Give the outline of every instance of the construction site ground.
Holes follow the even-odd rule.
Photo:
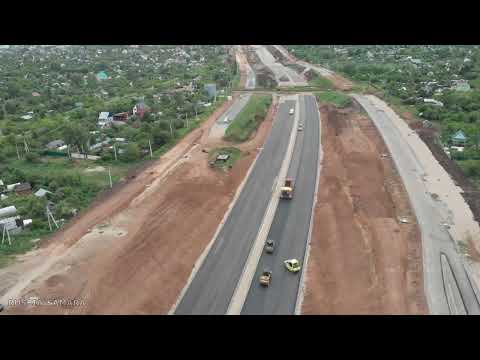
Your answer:
[[[425,128],[420,120],[416,119],[410,112],[403,112],[401,115],[411,129],[415,131],[426,145],[440,165],[445,169],[456,185],[460,187],[463,191],[462,195],[469,207],[476,222],[480,222],[480,191],[476,185],[468,178],[458,164],[447,155],[437,140],[439,133],[437,129],[433,128]],[[478,286],[480,283],[480,252],[478,249],[479,240],[470,237],[466,239],[464,248],[462,249],[467,258],[471,273]]]
[[[202,150],[219,145],[209,143],[209,129],[230,104],[226,103],[204,123],[179,142],[176,146],[149,167],[132,176],[130,180],[98,201],[66,227],[55,234],[40,248],[21,257],[12,265],[0,271],[0,294],[6,306],[8,301],[36,297],[41,301],[51,299],[78,300],[83,306],[43,306],[23,304],[7,308],[5,313],[16,314],[28,313],[49,314],[166,314],[175,301],[186,282],[198,257],[210,241],[242,180],[269,132],[274,116],[274,105],[270,110],[267,117],[251,140],[237,147],[242,150],[242,156],[228,173],[209,168],[207,160],[208,154]]]
[[[381,137],[369,118],[361,114],[356,104],[347,109],[339,110],[329,104],[321,106],[322,126],[322,144],[324,155],[317,199],[306,278],[306,289],[302,309],[302,314],[426,314],[428,310],[424,296],[421,241],[420,233],[405,190]],[[406,225],[398,222],[399,217],[406,217],[411,220]]]

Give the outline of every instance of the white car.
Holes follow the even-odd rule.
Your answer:
[[[289,111],[289,113],[290,115],[294,114],[294,108],[291,108]]]

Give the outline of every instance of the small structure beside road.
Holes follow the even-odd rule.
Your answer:
[[[36,197],[40,197],[41,198],[48,194],[51,194],[51,192],[45,189],[41,188],[34,193],[34,194]]]
[[[21,183],[15,187],[15,193],[22,196],[31,194],[32,193],[32,189],[30,183]]]
[[[452,137],[451,140],[453,145],[456,146],[465,146],[467,139],[467,138],[465,134],[462,130],[458,130]]]

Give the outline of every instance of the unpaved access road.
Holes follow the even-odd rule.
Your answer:
[[[237,46],[236,53],[236,61],[239,66],[240,71],[241,75],[240,83],[240,87],[245,89],[250,90],[254,89],[256,85],[256,78],[255,73],[252,68],[248,62],[247,57],[243,51],[242,46]]]
[[[375,124],[392,154],[397,169],[404,183],[417,218],[422,235],[425,290],[431,314],[480,314],[479,300],[465,270],[462,257],[457,251],[455,241],[460,241],[465,230],[477,231],[478,225],[473,224],[473,215],[455,185],[446,172],[438,163],[428,148],[408,126],[403,120],[397,117],[387,105],[374,96],[353,95],[355,99],[363,106]],[[444,223],[450,223],[452,228],[446,229]]]
[[[341,110],[329,105],[321,107],[321,115],[323,160],[315,210],[306,277],[306,286],[301,313],[307,314],[425,314],[427,310],[423,292],[421,244],[418,227],[414,220],[407,224],[400,224],[397,217],[402,216],[414,219],[404,188],[390,157],[381,157],[388,152],[370,119],[359,114],[360,107]]]
[[[174,148],[116,192],[96,204],[65,228],[56,233],[42,248],[25,255],[19,261],[0,271],[0,288],[3,294],[2,303],[8,305],[8,301],[36,297],[43,301],[49,299],[77,299],[85,304],[77,307],[61,306],[6,306],[5,314],[166,314],[177,298],[186,282],[195,262],[215,232],[238,187],[264,141],[272,124],[271,111],[253,139],[242,149],[243,155],[230,172],[216,171],[208,167],[207,156],[201,149],[208,146],[208,129],[231,104],[227,104],[199,128],[188,135]]]
[[[331,80],[334,86],[339,90],[348,91],[352,89],[353,84],[348,80],[336,73],[319,65],[314,65],[304,61],[297,59],[288,52],[283,46],[279,45],[274,45],[283,55],[291,61],[305,67],[304,73],[310,69],[312,69],[322,76]]]

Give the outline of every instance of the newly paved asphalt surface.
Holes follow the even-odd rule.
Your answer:
[[[304,130],[298,133],[288,173],[288,177],[294,178],[295,182],[294,196],[292,200],[280,200],[268,237],[275,241],[275,249],[273,254],[262,253],[259,263],[241,314],[294,314],[300,280],[301,271],[296,274],[288,272],[283,263],[285,259],[296,258],[303,264],[308,238],[311,214],[315,191],[319,151],[319,129],[320,121],[316,103],[313,96],[300,96],[300,121],[304,126]],[[264,269],[272,270],[272,281],[268,288],[262,287],[259,283],[259,276]]]
[[[293,122],[292,116],[288,114],[289,109],[295,105],[295,101],[287,101],[280,104],[271,132],[259,156],[241,193],[204,261],[192,281],[176,309],[174,314],[225,314],[238,282],[241,275],[252,245],[257,235],[273,190],[274,182],[286,153]]]
[[[251,96],[251,94],[243,94],[237,98],[233,103],[229,109],[216,120],[217,124],[222,125],[228,126],[236,117],[241,111],[248,102]],[[225,119],[227,119],[227,122],[225,122]]]
[[[455,248],[454,242],[447,231],[441,224],[445,222],[434,201],[427,191],[421,176],[426,171],[416,158],[415,154],[396,127],[385,113],[376,109],[365,96],[355,95],[355,99],[363,106],[381,134],[392,155],[394,161],[407,191],[418,221],[422,236],[422,243],[424,254],[424,278],[426,294],[431,314],[480,314],[480,305],[465,270],[461,259]]]

